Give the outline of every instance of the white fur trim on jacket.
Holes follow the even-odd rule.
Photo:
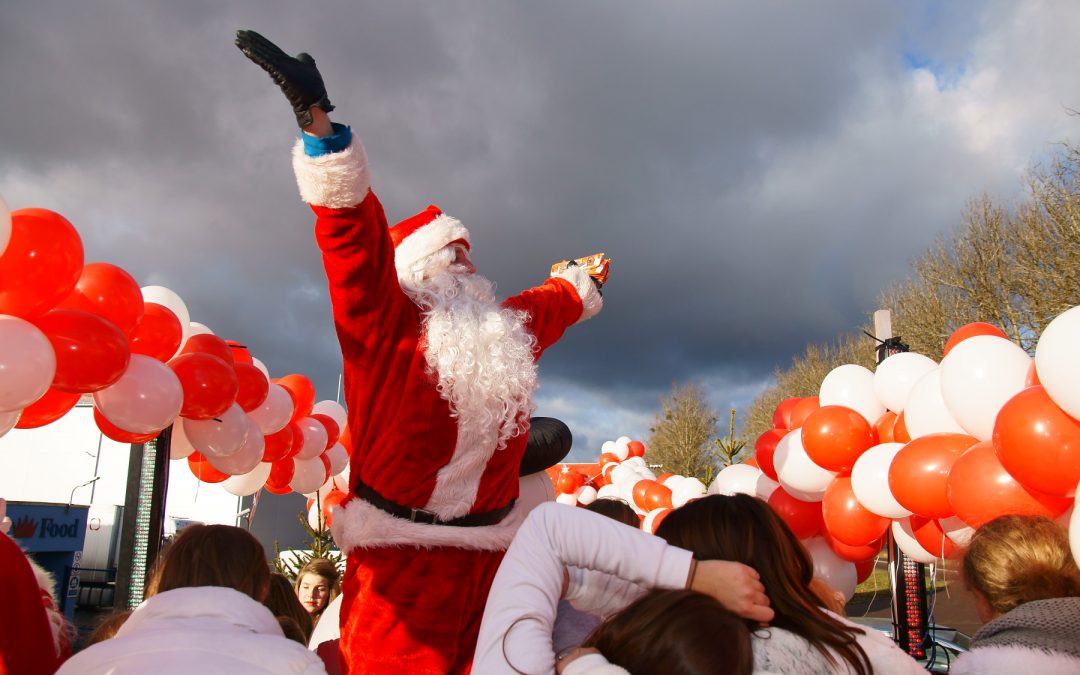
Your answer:
[[[347,553],[354,549],[393,547],[429,548],[440,547],[452,547],[472,550],[501,551],[508,547],[528,510],[517,503],[510,513],[497,525],[478,527],[463,527],[415,523],[392,515],[358,498],[353,498],[342,506],[334,509],[331,529],[336,543],[343,552]]]
[[[345,150],[310,158],[305,152],[302,140],[298,139],[293,149],[293,166],[302,201],[312,205],[333,208],[348,208],[360,204],[370,191],[371,181],[366,154],[360,141],[354,136],[349,146]]]
[[[995,645],[974,648],[970,651],[960,655],[950,668],[950,673],[956,675],[1000,675],[1016,673],[1037,673],[1041,675],[1074,675],[1080,672],[1080,660],[1069,655],[1016,646]]]
[[[582,314],[577,323],[584,321],[593,317],[602,309],[603,299],[599,291],[589,275],[581,267],[570,267],[552,275],[570,282],[577,292],[583,306]]]
[[[469,231],[458,220],[445,214],[441,214],[430,222],[418,228],[402,240],[395,250],[395,265],[398,270],[407,271],[417,262],[441,249],[451,242],[459,240],[470,241]]]

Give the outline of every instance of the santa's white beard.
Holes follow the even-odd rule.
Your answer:
[[[502,308],[495,300],[492,283],[485,278],[453,265],[446,266],[430,277],[432,269],[428,264],[426,272],[399,279],[403,290],[423,310],[424,350],[429,372],[436,376],[438,390],[458,419],[458,442],[482,454],[505,447],[507,441],[525,431],[534,408],[533,397],[537,379],[534,355],[535,339],[524,327],[526,313]],[[487,462],[476,456],[480,469]]]

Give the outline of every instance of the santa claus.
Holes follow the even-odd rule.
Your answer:
[[[302,132],[292,158],[302,198],[316,214],[315,236],[322,252],[336,327],[344,358],[344,387],[354,447],[350,468],[351,497],[333,519],[335,540],[348,554],[341,613],[342,655],[350,672],[440,673],[468,671],[489,586],[505,551],[522,519],[517,507],[518,477],[536,386],[536,359],[573,324],[594,316],[603,306],[599,289],[608,275],[608,261],[594,256],[589,265],[564,265],[542,284],[498,303],[491,283],[477,273],[470,260],[471,236],[462,224],[433,205],[391,228],[373,191],[365,150],[347,127],[331,123],[326,113],[333,109],[313,60],[304,53],[293,59],[255,32],[239,31],[236,45],[272,76],[291,102]]]

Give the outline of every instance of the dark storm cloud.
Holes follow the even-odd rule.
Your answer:
[[[602,316],[574,329],[544,357],[540,414],[561,414],[581,427],[590,447],[605,438],[645,432],[658,398],[675,382],[701,378],[718,406],[743,405],[807,342],[825,340],[866,320],[879,289],[905,275],[907,261],[958,219],[965,201],[979,193],[1015,195],[1021,172],[1053,141],[1062,139],[1063,54],[1012,56],[1025,43],[1014,24],[1038,27],[1043,45],[1075,28],[1077,11],[1061,8],[1050,19],[1007,4],[964,3],[957,9],[840,1],[828,3],[322,3],[62,3],[45,1],[0,6],[0,191],[13,207],[44,205],[66,214],[82,232],[89,258],[121,264],[143,284],[163,284],[184,296],[194,320],[250,345],[275,375],[301,371],[314,379],[321,398],[334,398],[340,365],[309,213],[297,198],[287,156],[295,131],[288,107],[270,80],[231,46],[235,28],[255,28],[291,51],[309,50],[319,62],[341,121],[349,122],[368,148],[377,190],[393,220],[436,202],[471,228],[476,262],[505,295],[541,280],[553,261],[604,249],[616,261]]]

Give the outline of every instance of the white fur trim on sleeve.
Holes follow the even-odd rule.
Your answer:
[[[630,675],[629,671],[607,661],[603,655],[598,653],[591,653],[580,656],[565,664],[562,671],[563,675]]]
[[[583,306],[582,316],[576,321],[579,323],[593,317],[602,309],[603,299],[599,291],[589,275],[581,267],[570,267],[552,275],[570,282],[577,292]]]
[[[452,547],[472,550],[499,551],[506,550],[528,511],[516,503],[512,510],[500,523],[491,526],[473,527],[463,527],[415,523],[392,515],[375,507],[359,498],[353,498],[344,505],[333,510],[332,531],[335,541],[343,552],[347,553],[354,549],[389,547],[410,547],[417,548]]]
[[[349,208],[362,202],[370,190],[371,182],[365,150],[355,135],[346,150],[310,158],[305,152],[302,140],[298,139],[293,149],[293,166],[302,201],[312,205],[333,208]]]
[[[999,673],[1037,673],[1041,675],[1063,675],[1080,673],[1080,660],[1063,654],[1016,646],[996,646],[976,647],[966,653],[960,655],[949,670],[958,675],[993,675]]]

